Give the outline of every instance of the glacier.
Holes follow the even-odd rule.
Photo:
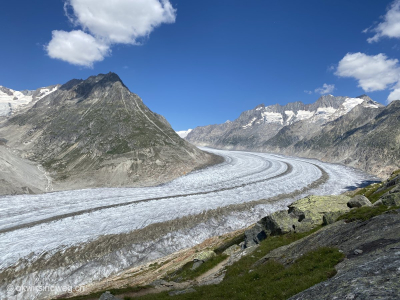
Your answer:
[[[57,294],[41,292],[26,292],[10,295],[7,291],[7,285],[66,284],[76,287],[100,280],[130,267],[139,265],[185,248],[192,247],[210,237],[249,226],[265,215],[284,208],[295,200],[310,194],[321,195],[338,194],[376,180],[376,178],[359,170],[340,165],[326,163],[315,160],[264,153],[202,149],[224,157],[225,161],[221,164],[196,171],[161,186],[138,188],[110,188],[78,190],[32,195],[7,196],[0,198],[0,277],[6,277],[0,285],[0,299],[46,299]],[[144,232],[151,225],[158,224],[162,226],[168,222],[193,215],[193,220],[200,220],[162,234],[151,239],[125,241],[119,249],[106,252],[100,257],[82,260],[72,258],[68,265],[63,264],[41,269],[32,268],[38,260],[51,261],[57,253],[62,254],[72,248],[77,252],[89,243],[93,243],[107,236],[123,237],[135,232]],[[218,214],[206,214],[221,209]],[[5,274],[13,274],[9,279]],[[243,209],[242,204],[248,205]]]

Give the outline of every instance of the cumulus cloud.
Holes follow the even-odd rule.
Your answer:
[[[388,99],[388,103],[389,103],[395,100],[400,100],[400,88],[395,88],[389,95],[387,101]]]
[[[46,47],[48,54],[51,58],[58,59],[77,65],[92,67],[93,63],[98,61],[102,61],[104,57],[110,54],[109,46],[98,41],[91,35],[79,30],[69,32],[63,31],[55,31],[52,32],[52,40]]]
[[[315,89],[315,93],[318,93],[322,95],[325,94],[329,94],[333,92],[335,88],[335,85],[333,84],[328,84],[324,83],[322,87]]]
[[[368,42],[371,43],[379,41],[383,37],[396,38],[400,38],[400,0],[395,0],[391,5],[386,14],[383,18],[383,22],[379,23],[376,27],[362,31],[366,33],[371,31],[377,33],[372,37],[367,39]]]
[[[310,95],[314,93],[313,92],[308,90],[304,90],[304,94],[305,93]]]
[[[362,53],[348,53],[339,63],[335,74],[340,77],[355,78],[358,82],[358,86],[362,88],[366,92],[380,91],[388,89],[394,90],[389,96],[388,99],[389,102],[394,100],[400,93],[400,92],[396,90],[400,89],[400,70],[399,61],[396,59],[390,59],[383,53],[373,56]]]
[[[53,38],[46,48],[50,57],[61,59],[76,65],[91,66],[94,62],[103,60],[105,56],[109,55],[112,45],[117,44],[140,44],[141,39],[147,38],[154,29],[164,23],[174,23],[176,18],[176,11],[168,0],[66,0],[64,7],[65,13],[74,26],[80,29],[69,33],[64,31],[53,31]],[[87,48],[83,47],[86,43]],[[83,51],[88,53],[79,53]]]
[[[400,70],[397,59],[390,59],[383,53],[373,56],[358,52],[360,53],[348,53],[339,63],[335,74],[340,77],[348,77],[358,79],[359,86],[366,92],[378,91],[387,89],[389,86],[399,81],[400,77]]]

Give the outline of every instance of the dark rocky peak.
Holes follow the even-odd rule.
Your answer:
[[[60,90],[69,90],[71,89],[82,82],[84,81],[81,79],[73,79],[69,81],[60,87]]]

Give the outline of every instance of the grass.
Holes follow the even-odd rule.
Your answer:
[[[374,217],[396,209],[400,208],[400,207],[388,207],[384,205],[380,205],[376,207],[362,207],[353,209],[338,218],[338,220],[344,220],[347,222],[351,222],[360,220],[361,221],[365,221],[370,219]]]
[[[191,270],[191,269],[193,265],[193,261],[186,263],[183,267],[176,271],[166,276],[164,279],[168,281],[173,281],[180,282],[190,280],[192,280],[198,277],[219,264],[221,262],[225,260],[229,256],[225,255],[217,255],[204,263],[194,270]]]
[[[180,300],[193,299],[223,299],[246,300],[244,299],[280,300],[287,299],[296,294],[320,282],[328,279],[336,274],[335,265],[344,259],[344,255],[336,249],[324,247],[308,253],[301,257],[291,265],[287,267],[274,261],[270,261],[251,270],[249,269],[244,270],[240,276],[227,277],[221,284],[208,286],[196,287],[196,293],[192,293],[174,296],[174,299]],[[166,293],[161,293],[159,294],[151,294],[134,299],[155,299],[159,300],[172,298]],[[132,298],[126,297],[125,300],[129,300]]]

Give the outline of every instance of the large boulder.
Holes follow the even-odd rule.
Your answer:
[[[281,235],[293,232],[306,232],[311,230],[320,225],[333,223],[341,215],[350,210],[350,209],[347,205],[351,197],[339,195],[340,196],[310,196],[299,200],[290,205],[286,211],[279,211],[265,217],[259,221],[251,228],[245,231],[245,247],[250,247],[255,245],[265,239],[270,235]]]
[[[197,254],[194,259],[195,263],[197,261],[199,261],[205,262],[216,256],[216,253],[214,251],[210,250],[211,251],[204,251]]]
[[[379,199],[382,203],[383,204],[387,206],[400,206],[400,185],[398,185],[390,191],[386,193]]]
[[[250,228],[245,231],[245,244],[246,248],[251,247],[258,244],[263,240],[267,238],[267,235],[264,229],[266,229],[261,224],[257,223],[252,227]]]
[[[337,220],[337,218],[342,214],[346,213],[349,209],[347,203],[350,199],[349,197],[340,195],[341,196],[310,196],[299,200],[290,205],[288,211],[280,211],[273,214],[262,219],[260,222],[264,225],[266,233],[270,235],[279,235],[291,232],[307,232],[324,223],[324,215],[332,215],[333,212]]]
[[[365,206],[372,206],[372,204],[369,200],[368,198],[363,195],[357,195],[348,201],[347,206],[350,208],[357,208]]]
[[[122,300],[119,298],[117,298],[108,291],[106,291],[106,292],[102,294],[99,300]]]

